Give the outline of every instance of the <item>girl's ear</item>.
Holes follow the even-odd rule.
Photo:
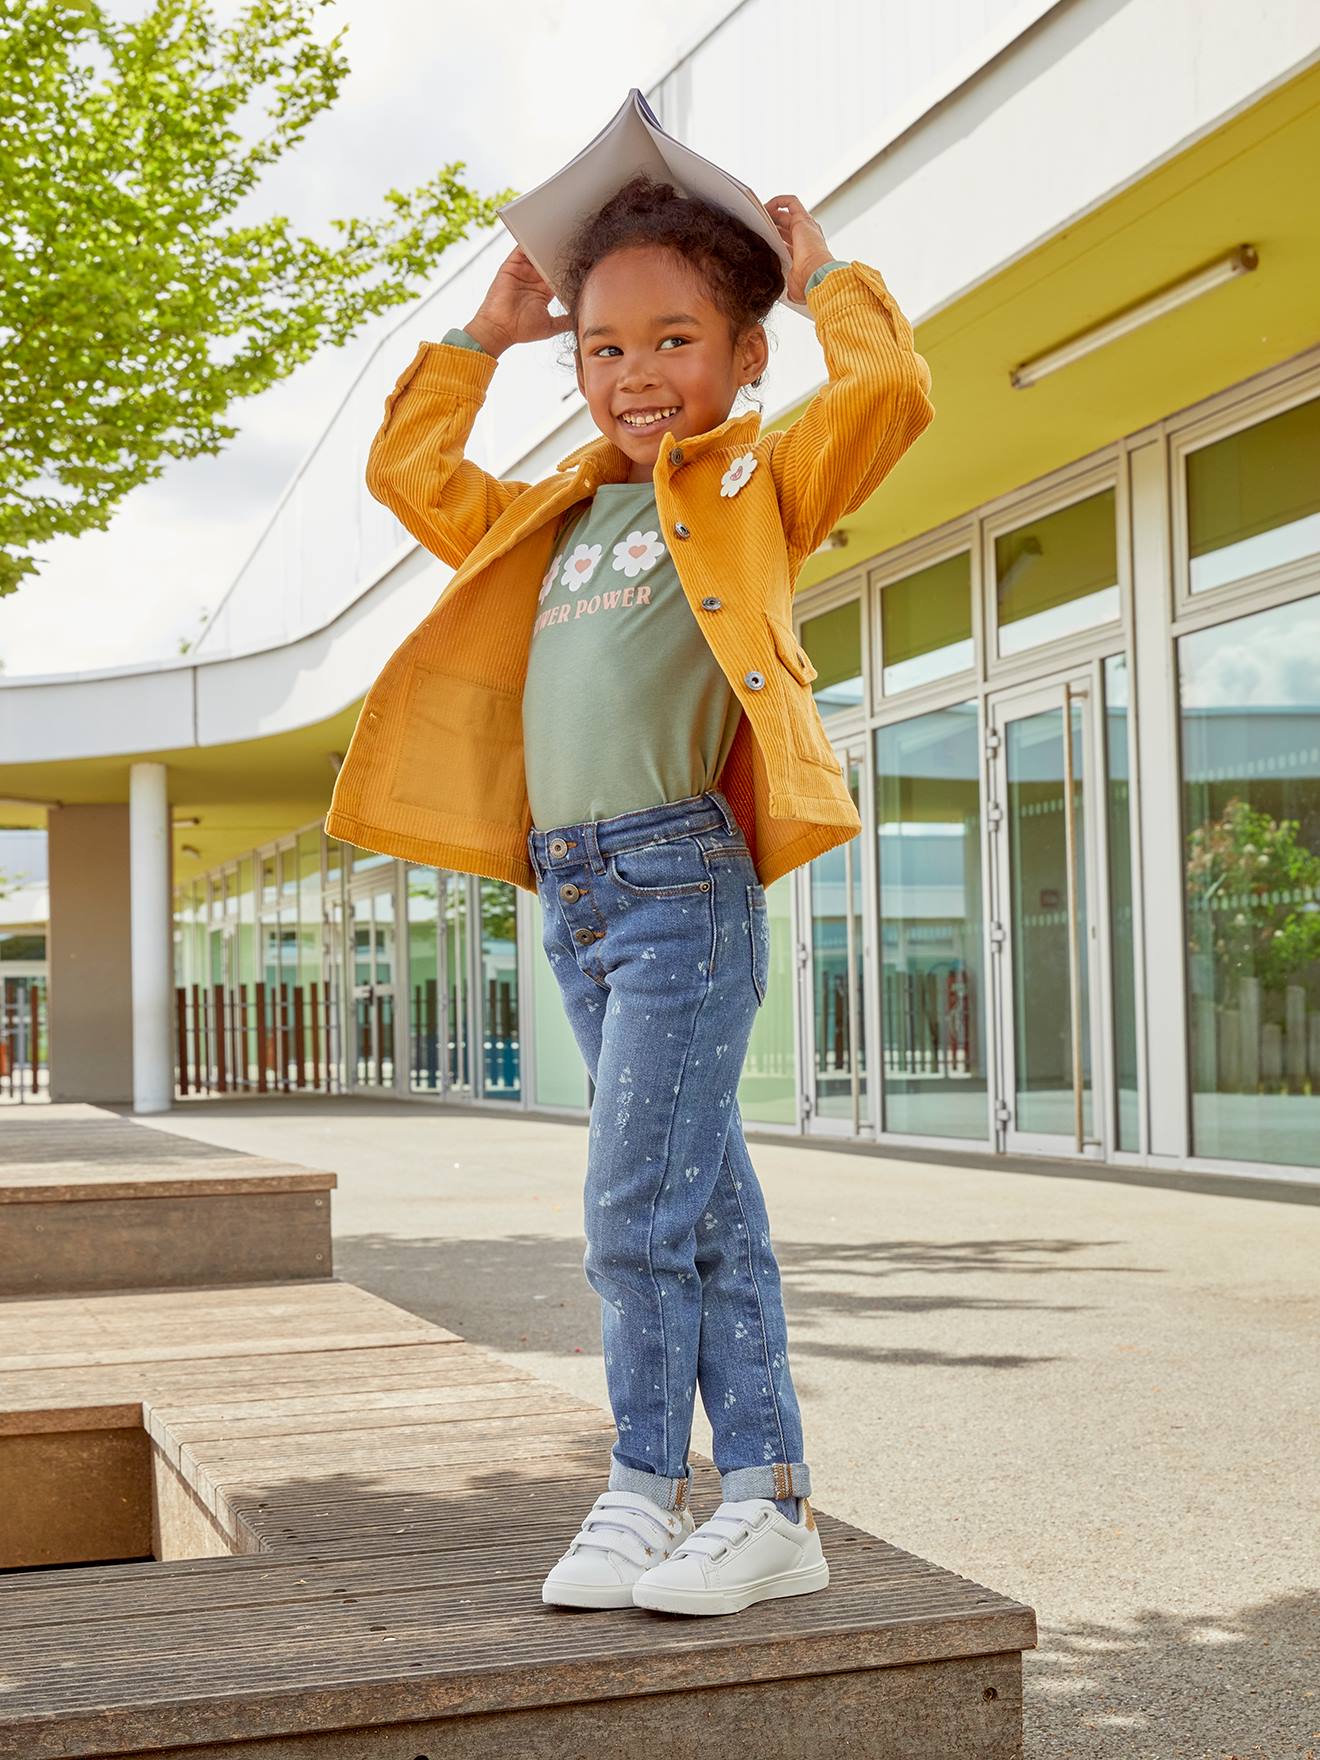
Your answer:
[[[576,376],[579,389],[585,399],[586,395],[580,350],[575,346],[573,351]]]
[[[768,339],[764,324],[758,323],[749,328],[741,340],[739,347],[739,378],[744,386],[758,377],[768,364],[769,354]]]

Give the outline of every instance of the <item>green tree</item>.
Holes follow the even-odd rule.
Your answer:
[[[1320,959],[1320,856],[1299,841],[1300,820],[1276,819],[1234,795],[1219,816],[1194,829],[1188,837],[1186,882],[1190,913],[1190,952],[1210,952],[1224,975],[1258,977],[1268,991],[1299,982],[1311,964]],[[1219,994],[1229,994],[1221,982]]]
[[[153,0],[135,23],[111,19],[97,0],[0,0],[0,597],[38,568],[30,551],[55,537],[105,527],[121,499],[175,459],[217,452],[239,431],[223,419],[237,401],[262,393],[327,344],[341,345],[373,316],[416,296],[445,249],[472,227],[493,226],[511,190],[484,199],[461,181],[465,161],[453,161],[413,192],[386,191],[380,217],[334,219],[329,243],[296,235],[285,215],[242,224],[234,216],[273,165],[300,142],[308,125],[334,102],[348,70],[342,28],[325,44],[312,33],[315,15],[334,0],[250,0],[230,24],[218,23],[207,0]]]

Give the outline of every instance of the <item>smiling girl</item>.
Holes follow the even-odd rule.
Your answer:
[[[326,829],[363,845],[526,884],[540,899],[543,945],[594,1088],[584,1189],[585,1275],[600,1297],[606,1381],[617,1433],[606,1483],[542,1586],[545,1602],[710,1614],[823,1588],[830,1578],[815,1521],[771,1222],[743,1134],[736,1087],[770,970],[766,884],[861,828],[809,690],[814,671],[792,632],[789,602],[800,566],[842,515],[861,505],[933,417],[928,366],[877,270],[834,258],[816,221],[792,194],[766,204],[792,259],[787,279],[772,245],[720,208],[638,174],[578,229],[560,268],[561,317],[547,310],[554,295],[520,248],[509,253],[471,322],[422,349],[393,392],[367,466],[371,491],[459,574],[372,690],[339,781]],[[495,480],[461,454],[498,356],[560,333],[571,334],[577,380],[600,436],[538,485]],[[762,435],[756,413],[730,414],[738,395],[758,386],[769,357],[765,320],[783,293],[811,307],[831,377],[794,425]],[[689,1442],[697,1388],[710,1420],[722,1501],[698,1528],[690,1512]],[[514,818],[526,852],[526,879],[508,852]]]

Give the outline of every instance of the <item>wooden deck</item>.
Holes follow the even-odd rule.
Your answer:
[[[154,1559],[21,1570],[0,1579],[0,1756],[12,1760],[110,1756],[180,1760],[488,1760],[524,1754],[579,1760],[638,1743],[665,1757],[706,1759],[720,1741],[763,1756],[868,1756],[868,1760],[1006,1760],[1021,1753],[1021,1650],[1036,1642],[1033,1611],[817,1510],[833,1580],[821,1594],[759,1605],[730,1618],[690,1619],[633,1609],[594,1613],[545,1607],[539,1585],[604,1482],[614,1430],[607,1413],[352,1285],[330,1280],[0,1302],[0,1546],[10,1564],[154,1554]],[[714,1465],[694,1455],[697,1519],[719,1501]]]
[[[5,1118],[0,1130],[0,1296],[329,1277],[332,1272],[330,1197],[335,1175],[233,1152],[147,1128],[94,1106],[39,1107]]]

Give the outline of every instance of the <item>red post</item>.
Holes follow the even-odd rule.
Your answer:
[[[263,1093],[267,1091],[267,1044],[265,983],[257,982],[254,986],[256,1021],[257,1090]]]
[[[200,987],[195,983],[192,987],[192,1011],[194,1046],[194,1091],[199,1093],[209,1090],[209,1060],[204,1057],[205,1019],[201,1001]]]
[[[320,1030],[319,1009],[319,985],[313,982],[309,988],[310,1017],[311,1060],[313,1068],[313,1086],[321,1088]]]
[[[189,1076],[187,1052],[187,1002],[185,989],[181,986],[176,988],[176,1019],[177,1057],[179,1073],[179,1094],[186,1096],[189,1091]]]
[[[293,1037],[296,1065],[296,1086],[301,1089],[306,1087],[306,1071],[304,1005],[304,996],[302,986],[298,984],[292,989],[293,1013]]]
[[[249,1061],[249,1023],[247,989],[246,985],[239,985],[236,994],[237,1042],[237,1059],[235,1073],[235,1085],[245,1090],[250,1086]]]
[[[227,1093],[227,1076],[224,989],[222,984],[216,983],[213,988],[214,1030],[217,1088],[220,1093]]]

